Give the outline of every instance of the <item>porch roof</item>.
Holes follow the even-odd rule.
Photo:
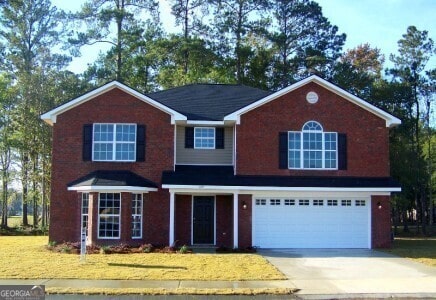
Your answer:
[[[68,190],[83,191],[157,191],[158,186],[153,182],[130,171],[124,170],[97,170],[86,175],[68,184]]]
[[[317,188],[354,189],[360,189],[394,191],[402,191],[399,183],[390,177],[344,177],[322,176],[270,176],[248,175],[234,175],[234,171],[232,166],[194,166],[184,165],[182,166],[176,166],[175,171],[167,171],[163,173],[162,182],[163,188],[181,188],[184,186],[191,188],[196,186],[203,187],[225,187],[243,189],[257,189],[262,187],[277,188],[281,189],[286,188],[293,189],[297,188],[304,189]]]

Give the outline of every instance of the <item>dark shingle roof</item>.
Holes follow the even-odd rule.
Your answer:
[[[147,96],[177,111],[182,114],[187,116],[188,120],[222,121],[225,116],[260,99],[272,94],[272,92],[267,91],[242,85],[206,84],[193,84],[162,91],[147,94]]]
[[[163,173],[162,184],[177,185],[202,185],[225,186],[254,186],[273,187],[310,187],[333,188],[396,188],[400,187],[399,183],[389,177],[338,177],[316,176],[276,176],[234,175],[233,166],[199,166],[181,165],[176,167],[175,171],[167,171]]]
[[[93,186],[131,186],[153,188],[157,188],[157,185],[151,181],[140,176],[130,171],[118,170],[98,170],[100,171],[95,171],[72,182],[68,184],[68,187]]]

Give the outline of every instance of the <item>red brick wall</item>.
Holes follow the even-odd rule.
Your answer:
[[[384,120],[314,83],[310,83],[302,87],[251,111],[241,116],[241,124],[237,126],[237,173],[247,175],[286,175],[299,176],[310,175],[321,176],[325,175],[352,176],[369,176],[378,177],[389,176],[389,163],[388,130]],[[318,121],[326,132],[347,133],[348,170],[339,171],[291,170],[278,169],[278,140],[279,132],[296,131],[301,131],[303,125],[310,120]],[[309,104],[306,100],[306,94],[310,91],[315,91],[319,96],[319,101],[315,104]]]
[[[223,246],[232,248],[233,244],[233,196],[216,195],[216,244],[218,246]]]
[[[252,246],[252,195],[239,195],[238,207],[239,211],[238,210],[239,216],[239,237],[238,241],[239,245],[239,248],[243,248],[247,247]],[[247,209],[243,209],[243,201],[247,205]]]
[[[175,241],[177,241],[177,246],[181,246],[185,244],[187,245],[191,245],[191,234],[192,212],[192,195],[176,195],[175,202]]]
[[[372,248],[390,248],[392,245],[391,234],[390,203],[390,196],[372,196],[371,202],[372,218],[371,222],[372,234]],[[378,204],[382,204],[380,210]]]
[[[129,170],[160,185],[163,170],[173,170],[174,129],[170,122],[170,115],[155,108],[118,89],[114,89],[74,108],[58,116],[53,128],[53,154],[50,216],[50,241],[78,241],[80,237],[80,208],[76,192],[67,191],[67,184],[95,170]],[[83,124],[100,123],[98,122],[119,123],[134,123],[146,125],[146,162],[120,163],[82,161],[82,140]],[[169,195],[167,191],[160,190],[156,192],[151,192],[144,203],[144,239],[151,243],[168,244]]]

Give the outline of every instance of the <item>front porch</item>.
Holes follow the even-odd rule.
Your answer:
[[[210,246],[234,248],[251,246],[251,195],[240,194],[236,193],[231,194],[209,193],[200,193],[191,194],[184,192],[177,192],[170,190],[170,213],[169,236],[169,245]]]

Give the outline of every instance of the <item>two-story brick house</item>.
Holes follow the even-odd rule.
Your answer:
[[[312,76],[274,93],[239,85],[195,84],[144,95],[118,82],[111,82],[42,115],[42,119],[53,126],[53,152],[50,224],[50,241],[78,241],[82,227],[87,227],[89,242],[97,244],[140,243],[204,245],[235,247],[257,246],[267,248],[366,248],[390,246],[390,194],[401,190],[389,173],[389,129],[401,123],[398,119],[317,76]]]

